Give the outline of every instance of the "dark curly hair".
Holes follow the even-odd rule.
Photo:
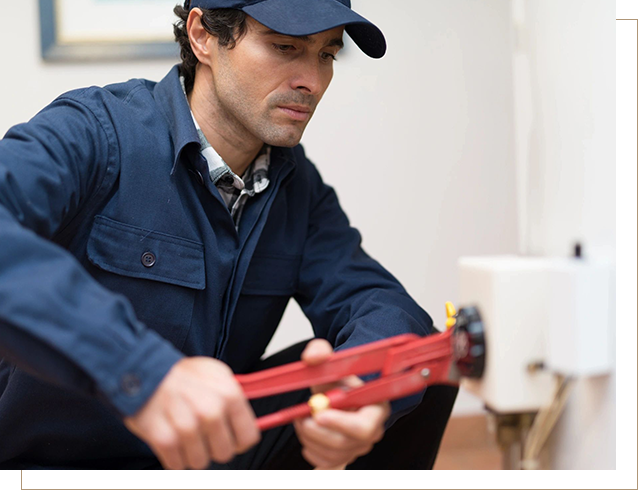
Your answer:
[[[246,14],[240,10],[232,9],[201,9],[203,13],[202,18],[202,25],[208,33],[217,37],[219,46],[229,49],[233,49],[238,41],[246,32]],[[190,10],[178,4],[173,10],[179,19],[174,25],[174,31],[175,39],[179,44],[181,52],[181,73],[185,79],[185,86],[187,93],[191,92],[194,83],[196,67],[199,61],[193,52],[191,47],[186,25]]]

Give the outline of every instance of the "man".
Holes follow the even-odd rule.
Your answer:
[[[351,10],[349,0],[195,0],[177,8],[176,37],[182,49],[182,61],[159,84],[139,79],[112,86],[79,90],[61,96],[26,124],[13,127],[0,143],[0,441],[0,461],[6,468],[262,468],[420,468],[431,467],[456,391],[428,390],[422,404],[419,397],[365,407],[355,412],[331,411],[260,435],[254,417],[306,399],[308,390],[248,403],[233,375],[298,359],[311,364],[324,362],[332,352],[405,332],[431,333],[432,321],[391,275],[361,250],[359,233],[350,227],[333,190],[323,183],[298,141],[330,82],[344,29],[368,56],[382,57],[386,45],[380,30]],[[317,339],[260,362],[290,297],[294,297],[311,321]]]

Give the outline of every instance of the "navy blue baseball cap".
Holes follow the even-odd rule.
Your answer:
[[[382,33],[375,25],[352,10],[350,0],[186,0],[184,8],[191,9],[197,7],[205,9],[229,8],[243,11],[260,23],[273,30],[284,35],[295,36],[311,35],[340,26],[345,26],[345,30],[364,53],[373,58],[380,58],[386,53],[386,42]]]

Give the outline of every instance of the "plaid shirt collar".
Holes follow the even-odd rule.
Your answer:
[[[265,144],[260,153],[247,169],[242,178],[235,174],[210,144],[203,133],[191,110],[191,115],[198,134],[201,146],[200,152],[207,162],[209,171],[209,177],[220,193],[226,203],[237,228],[239,223],[245,202],[248,198],[264,191],[269,186],[268,172],[270,164],[271,147]],[[186,97],[184,77],[180,75],[180,83]]]

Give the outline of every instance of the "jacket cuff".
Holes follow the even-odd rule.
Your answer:
[[[109,378],[105,386],[100,386],[107,399],[122,416],[129,416],[134,414],[146,403],[173,365],[183,358],[184,354],[179,351],[169,342],[152,330],[146,329],[134,349],[126,358],[124,362],[117,366],[117,370]]]

